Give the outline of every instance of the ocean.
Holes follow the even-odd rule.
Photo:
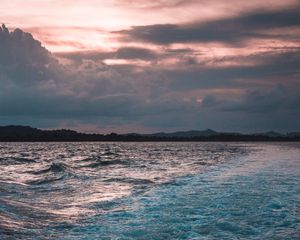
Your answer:
[[[234,143],[178,142],[112,143],[89,142],[85,143],[0,143],[0,239],[163,239],[286,239],[300,239],[300,143]]]

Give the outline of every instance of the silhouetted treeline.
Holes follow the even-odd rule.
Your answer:
[[[192,136],[183,136],[182,131],[180,136],[176,136],[176,134],[168,134],[164,133],[158,134],[117,134],[113,133],[104,135],[102,134],[93,134],[79,133],[75,131],[62,129],[63,130],[44,130],[23,126],[6,126],[4,127],[0,127],[0,142],[45,142],[92,141],[124,141],[132,142],[155,141],[300,141],[300,133],[278,134],[269,135],[267,134],[250,134],[228,133],[220,133],[214,132],[209,136],[206,131],[199,131],[200,134],[205,132],[205,136],[196,136],[194,131]]]

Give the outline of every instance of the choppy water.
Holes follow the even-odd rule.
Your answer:
[[[300,239],[300,143],[294,143],[138,143],[0,143],[0,239]]]

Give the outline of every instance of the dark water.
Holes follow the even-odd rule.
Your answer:
[[[245,144],[237,143],[0,143],[0,239],[300,239],[300,143],[249,143]]]

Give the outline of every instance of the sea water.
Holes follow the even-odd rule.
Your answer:
[[[156,143],[0,143],[0,239],[300,239],[300,143],[178,143]]]

